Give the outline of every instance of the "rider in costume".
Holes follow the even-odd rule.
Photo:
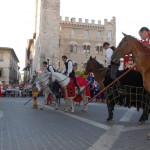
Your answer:
[[[52,65],[48,65],[47,61],[43,61],[43,66],[46,67],[48,72],[53,72],[51,73],[55,72],[55,70],[53,66]]]
[[[67,76],[72,78],[78,90],[78,93],[80,93],[80,89],[75,76],[75,73],[72,60],[68,59],[67,56],[63,55],[62,58],[63,61],[65,65],[64,71],[63,69],[62,73],[63,73]]]
[[[150,49],[150,31],[147,27],[143,27],[139,30],[139,34],[142,40],[141,41],[144,45]]]

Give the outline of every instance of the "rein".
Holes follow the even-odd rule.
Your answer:
[[[68,76],[64,79],[56,82],[60,83],[64,81],[68,78],[70,78]],[[52,73],[50,77],[51,79],[52,77]]]

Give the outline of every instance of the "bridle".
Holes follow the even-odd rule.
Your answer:
[[[150,55],[150,50],[149,48],[149,52],[146,53],[141,55],[136,55],[134,54],[133,56],[135,59],[139,57],[143,57],[148,56]],[[129,39],[129,45],[131,41]],[[144,49],[144,45],[142,45],[143,47]],[[141,42],[141,44],[142,44],[142,43]],[[146,46],[145,45],[145,47],[146,47]],[[148,48],[147,47],[147,49],[148,49]]]

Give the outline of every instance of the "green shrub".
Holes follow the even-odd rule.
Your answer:
[[[84,71],[82,70],[75,70],[75,74],[78,75],[84,75]]]

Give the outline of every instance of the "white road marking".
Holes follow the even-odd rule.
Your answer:
[[[136,110],[136,108],[130,108],[120,120],[122,122],[129,122],[131,118]]]
[[[122,130],[123,132],[137,130],[146,129],[150,129],[150,125],[139,125],[137,126],[131,127],[127,127]]]
[[[104,124],[99,123],[85,118],[77,116],[76,115],[61,111],[62,110],[59,110],[55,111],[62,114],[76,119],[87,123],[97,127],[101,128],[105,130],[110,130],[111,127]],[[52,110],[54,110],[54,108],[50,106],[44,106],[46,108]],[[43,106],[44,105],[40,103],[39,104]]]
[[[112,146],[118,138],[121,133],[121,132],[124,127],[125,126],[118,125],[114,125],[113,127],[101,136],[100,137],[97,142],[93,144],[94,145],[87,150],[110,150]]]
[[[0,117],[1,119],[4,115],[4,114],[1,110],[0,112]]]

